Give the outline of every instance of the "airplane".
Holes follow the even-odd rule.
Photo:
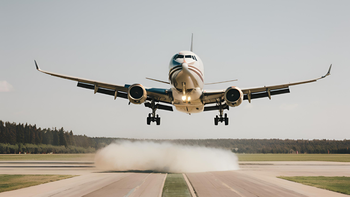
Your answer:
[[[170,60],[168,77],[169,81],[164,81],[151,78],[146,78],[154,81],[167,84],[171,86],[169,89],[159,88],[148,88],[138,83],[132,84],[119,85],[86,79],[58,74],[41,70],[35,60],[36,69],[41,72],[50,75],[70,80],[77,81],[77,87],[94,90],[94,94],[99,93],[113,96],[114,100],[119,97],[129,100],[129,104],[131,103],[139,105],[143,103],[145,107],[151,108],[152,112],[148,114],[146,121],[148,126],[152,122],[156,122],[156,125],[160,125],[160,116],[156,114],[156,110],[162,110],[173,111],[173,106],[179,111],[189,114],[198,113],[205,111],[219,111],[219,114],[214,117],[214,125],[224,122],[228,126],[229,120],[227,113],[223,114],[224,110],[229,110],[230,107],[238,107],[246,99],[250,104],[252,99],[267,97],[271,100],[272,96],[281,94],[290,93],[289,87],[296,85],[315,82],[330,75],[332,64],[330,66],[326,75],[314,79],[291,83],[269,86],[264,86],[252,88],[241,88],[234,86],[229,86],[227,89],[210,91],[203,89],[204,84],[204,70],[203,63],[199,56],[193,52],[193,36],[192,34],[190,51],[181,51],[174,55]],[[234,80],[211,83],[209,84],[215,84],[236,81]]]

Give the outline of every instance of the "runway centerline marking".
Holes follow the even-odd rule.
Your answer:
[[[228,185],[215,176],[213,173],[209,173],[214,177],[215,177],[215,181],[217,181],[221,183],[221,184],[229,189],[235,193],[242,197],[243,197],[245,196],[236,190],[232,188]]]
[[[148,174],[139,185],[138,185],[134,188],[129,191],[124,197],[128,197],[130,195],[135,191],[143,184],[144,184],[147,178],[152,174],[153,174],[153,172],[149,174]]]
[[[220,181],[222,184],[223,185],[229,189],[237,194],[242,197],[244,197],[242,194],[229,186],[221,181]]]

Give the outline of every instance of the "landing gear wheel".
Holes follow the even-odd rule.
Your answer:
[[[160,125],[160,117],[157,115],[155,119],[157,125]]]
[[[219,119],[217,115],[214,119],[214,124],[217,125],[218,125],[218,119]]]
[[[147,125],[150,125],[151,121],[151,117],[152,119],[150,112],[147,118]]]
[[[226,125],[230,124],[229,123],[229,120],[226,113],[225,114],[224,118],[225,124]]]

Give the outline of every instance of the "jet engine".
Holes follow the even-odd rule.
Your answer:
[[[243,93],[238,87],[232,86],[228,88],[227,88],[225,92],[224,97],[225,100],[227,105],[231,107],[236,107],[240,105],[242,103],[244,94]]]
[[[144,87],[140,84],[132,84],[128,89],[128,98],[131,103],[136,104],[142,104],[147,98],[147,92]]]

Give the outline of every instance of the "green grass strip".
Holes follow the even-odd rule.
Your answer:
[[[165,181],[163,189],[162,197],[191,197],[191,195],[186,182],[182,174],[168,174]]]
[[[341,162],[350,162],[350,154],[237,154],[239,161],[322,161]]]
[[[313,177],[301,176],[289,177],[285,177],[281,176],[283,177],[277,177],[283,179],[300,183],[307,185],[316,187],[333,191],[341,193],[350,195],[350,177],[331,177],[317,176]]]
[[[0,161],[93,161],[94,159],[94,154],[0,154]]]
[[[50,182],[57,181],[63,179],[74,177],[75,176],[69,175],[7,175],[4,174],[0,175],[0,192],[2,192],[14,190],[18,189],[32,186]]]

